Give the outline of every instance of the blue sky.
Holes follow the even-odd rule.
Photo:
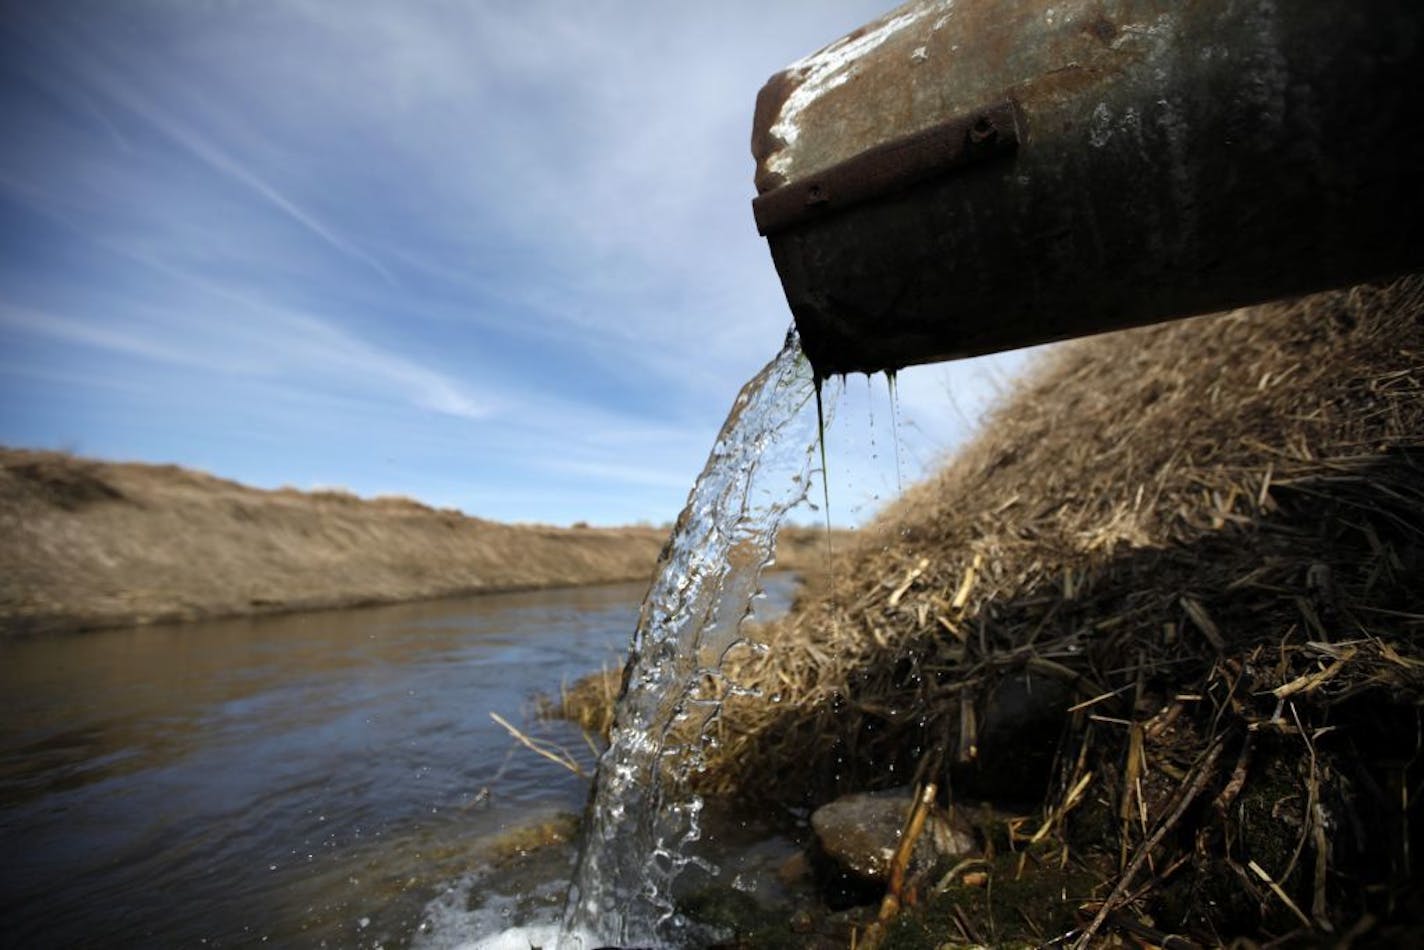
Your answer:
[[[750,123],[755,94],[768,75],[883,12],[885,2],[671,2],[367,0],[113,0],[0,3],[0,109],[7,127],[0,153],[0,442],[112,458],[181,463],[264,487],[343,486],[364,495],[399,493],[504,521],[621,523],[673,519],[739,386],[777,350],[790,319],[768,254],[751,221]],[[906,481],[953,447],[1021,357],[908,370],[901,377],[899,448]],[[852,380],[830,445],[832,506],[838,521],[862,520],[893,489],[894,469],[864,442],[888,434],[881,384]]]

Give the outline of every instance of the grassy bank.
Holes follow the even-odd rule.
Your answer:
[[[1070,942],[1085,946],[1132,933],[1160,946],[1174,933],[1197,945],[1286,938],[1300,944],[1346,933],[1388,943],[1418,924],[1423,893],[1412,865],[1424,841],[1418,794],[1424,773],[1424,312],[1424,279],[1410,279],[1081,341],[1056,349],[941,475],[912,490],[870,530],[831,584],[766,633],[772,652],[730,672],[733,680],[762,690],[728,701],[701,788],[724,798],[813,807],[847,791],[933,779],[943,802],[992,800],[1008,818],[980,831],[988,851],[973,873],[909,884],[929,912],[904,917],[886,945],[1040,944],[1072,928]],[[1040,896],[1011,907],[999,901],[1028,887]]]
[[[408,498],[364,499],[339,491],[260,490],[180,467],[94,461],[59,453],[0,448],[0,633],[23,634],[278,611],[384,603],[484,592],[648,580],[667,535],[666,529],[642,527],[608,529],[507,525],[429,507]],[[779,544],[778,559],[787,568],[814,567],[819,561],[816,531],[793,531]]]

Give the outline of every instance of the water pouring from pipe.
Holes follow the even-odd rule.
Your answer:
[[[562,946],[585,949],[601,944],[675,946],[689,941],[688,926],[673,905],[673,885],[686,870],[705,864],[691,851],[701,834],[702,800],[691,786],[723,701],[742,689],[723,672],[724,661],[738,651],[764,649],[745,630],[762,571],[771,564],[777,529],[787,512],[807,496],[820,437],[813,374],[793,330],[779,354],[741,390],[678,520],[640,614],[632,643],[609,745],[600,762],[580,856],[566,906]]]

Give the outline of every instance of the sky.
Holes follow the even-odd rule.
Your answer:
[[[579,0],[75,0],[0,3],[0,388],[0,443],[114,459],[179,463],[262,487],[341,487],[362,495],[399,494],[496,520],[558,524],[666,523],[677,515],[740,385],[777,351],[791,320],[769,254],[752,221],[749,134],[756,91],[771,74],[884,12],[888,0],[719,0],[715,3]],[[833,520],[862,522],[900,485],[922,476],[959,442],[1024,360],[1013,354],[903,371],[893,432],[881,380],[851,379],[828,444]]]

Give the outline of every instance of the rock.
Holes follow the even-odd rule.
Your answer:
[[[789,926],[793,933],[802,934],[808,934],[814,932],[816,928],[814,916],[806,909],[800,909],[793,914],[789,922]]]
[[[753,897],[735,888],[714,884],[679,899],[678,910],[690,921],[714,932],[729,933],[746,933],[757,929],[769,920],[776,920],[776,916],[768,914]]]
[[[811,822],[824,855],[845,870],[872,882],[883,883],[888,877],[890,866],[913,801],[913,793],[908,787],[880,792],[850,794],[813,812]],[[912,858],[911,868],[929,867],[941,859],[956,857],[975,850],[976,842],[972,829],[961,819],[953,820],[936,806],[928,817]]]
[[[785,887],[791,887],[801,883],[809,877],[811,870],[808,858],[804,852],[798,851],[787,858],[777,868],[776,875],[779,882]]]

